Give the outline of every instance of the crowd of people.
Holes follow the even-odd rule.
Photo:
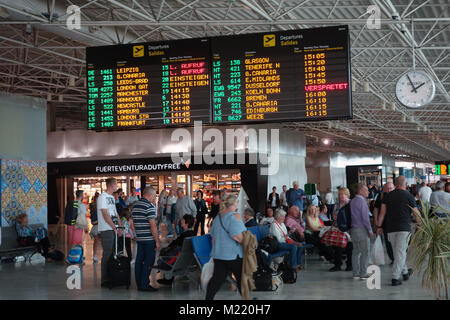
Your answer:
[[[201,190],[197,191],[194,199],[186,195],[183,188],[168,191],[164,190],[157,196],[156,190],[149,187],[144,188],[138,196],[134,187],[126,198],[122,189],[117,189],[117,181],[113,178],[106,179],[106,190],[100,194],[96,193],[89,205],[90,218],[92,226],[89,234],[93,240],[93,262],[98,263],[98,248],[102,246],[101,269],[101,287],[109,287],[107,264],[114,251],[115,236],[119,237],[120,251],[124,250],[134,266],[136,284],[139,291],[155,291],[159,289],[150,286],[150,274],[153,267],[163,270],[169,270],[180,251],[185,238],[210,233],[213,240],[211,256],[214,261],[214,272],[207,288],[206,299],[213,299],[229,272],[233,273],[239,286],[242,269],[244,232],[249,228],[260,225],[268,225],[271,236],[277,240],[279,250],[288,251],[287,264],[295,274],[303,269],[303,246],[311,243],[321,258],[333,264],[331,272],[340,271],[345,258],[346,266],[345,271],[352,271],[354,279],[368,279],[367,271],[372,247],[376,237],[380,236],[392,264],[392,285],[399,285],[408,279],[411,271],[406,265],[406,254],[412,231],[411,223],[420,212],[420,206],[429,205],[436,208],[434,215],[445,218],[450,210],[450,190],[449,183],[438,182],[430,187],[423,182],[418,190],[408,188],[406,179],[400,175],[394,183],[387,182],[381,190],[376,186],[359,183],[352,198],[348,188],[340,187],[337,191],[337,200],[329,187],[323,200],[317,191],[315,195],[306,195],[295,180],[290,190],[284,185],[279,195],[275,186],[268,196],[264,216],[256,215],[252,208],[246,208],[243,213],[237,212],[238,200],[236,195],[228,194],[226,190],[213,192],[209,208]],[[74,201],[69,203],[65,211],[64,222],[67,226],[69,245],[81,244],[87,231],[86,227],[80,227],[79,215],[86,215],[87,211],[82,201],[83,192],[77,189]],[[17,230],[23,244],[37,243],[44,257],[48,258],[49,246],[48,238],[44,234],[37,242],[35,235],[27,225],[26,214],[17,218]],[[338,228],[348,240],[346,247],[325,245],[321,239],[326,231],[333,227]],[[161,248],[161,224],[167,225],[168,247]],[[162,278],[157,281],[163,285],[172,284],[173,278]],[[155,258],[159,253],[159,259],[155,262]]]

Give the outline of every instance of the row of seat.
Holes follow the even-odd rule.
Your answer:
[[[191,240],[194,252],[194,255],[198,263],[201,267],[209,261],[211,257],[212,244],[211,235],[207,233],[207,235],[195,237],[191,238]],[[252,232],[256,236],[258,243],[263,239],[269,235],[269,228],[268,224],[263,226],[257,226],[248,228],[248,231]],[[280,250],[274,253],[270,253],[268,256],[268,260],[269,262],[275,258],[287,255],[290,252],[285,250]],[[301,247],[304,249],[310,248],[313,246],[310,244],[305,244]]]

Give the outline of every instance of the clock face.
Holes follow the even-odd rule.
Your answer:
[[[398,100],[405,106],[409,108],[419,108],[423,107],[427,105],[433,100],[435,93],[435,85],[433,80],[426,72],[418,70],[413,70],[406,73],[400,77],[396,85],[396,95]]]

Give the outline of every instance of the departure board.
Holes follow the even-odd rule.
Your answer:
[[[151,43],[87,48],[88,129],[131,129],[160,126],[190,125],[196,120],[210,122],[210,102],[209,39],[194,39]]]
[[[188,126],[199,120],[206,124],[221,124],[346,119],[352,118],[351,96],[349,32],[347,26],[332,27],[193,39],[87,48],[87,83],[88,129],[95,130],[114,129],[132,129],[173,126]]]
[[[212,54],[211,70],[213,115],[213,123],[223,123],[269,121],[322,120],[345,118],[351,116],[351,98],[348,35],[348,27],[330,27],[326,28],[299,30],[237,36],[211,38]]]

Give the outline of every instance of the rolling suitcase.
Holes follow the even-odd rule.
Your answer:
[[[130,258],[124,255],[124,251],[118,252],[118,235],[116,232],[115,239],[115,253],[111,257],[109,261],[107,266],[107,270],[109,277],[110,281],[110,285],[109,289],[120,286],[125,286],[128,290],[130,285],[131,271]],[[123,249],[125,250],[125,237],[123,237],[124,241]]]

